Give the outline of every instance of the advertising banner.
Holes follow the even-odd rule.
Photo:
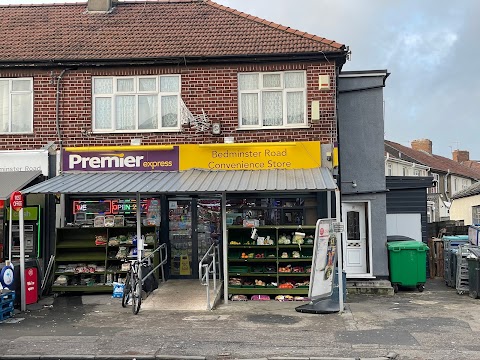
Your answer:
[[[200,168],[210,170],[258,170],[281,169],[302,169],[317,168],[321,166],[321,146],[319,141],[305,141],[303,142],[250,143],[228,144],[203,144],[199,145],[193,144],[180,145],[180,170],[185,170],[193,168]]]
[[[172,150],[151,151],[128,151],[123,147],[116,151],[87,151],[89,152],[70,150],[63,152],[63,169],[65,172],[70,171],[174,171],[179,170],[179,150],[178,146],[174,146]]]
[[[318,219],[316,226],[314,249],[312,263],[312,270],[309,291],[309,297],[312,299],[316,299],[330,296],[333,291],[333,280],[336,263],[336,253],[337,239],[339,239],[339,234],[333,231],[333,223],[337,220],[333,219]]]
[[[36,171],[41,171],[43,175],[48,176],[49,164],[48,155],[49,157],[48,150],[28,150],[12,151],[8,150],[6,151],[0,151],[0,172]]]

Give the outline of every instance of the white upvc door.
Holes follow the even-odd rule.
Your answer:
[[[345,259],[345,271],[347,275],[358,274],[362,274],[367,275],[368,264],[367,259],[368,247],[369,245],[367,241],[367,228],[366,215],[368,202],[346,202],[342,204],[342,216],[345,227],[345,239],[344,243]]]

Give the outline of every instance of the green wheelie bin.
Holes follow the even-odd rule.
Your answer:
[[[395,292],[398,292],[398,286],[412,287],[416,287],[421,293],[424,289],[424,285],[426,281],[426,254],[429,248],[422,242],[413,240],[411,241],[401,241],[387,242],[387,246],[389,257],[390,280]]]

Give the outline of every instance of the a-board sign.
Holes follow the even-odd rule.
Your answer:
[[[316,224],[314,248],[312,263],[312,268],[309,291],[309,297],[312,299],[317,299],[330,296],[333,291],[333,281],[336,264],[337,239],[340,239],[339,233],[335,232],[334,225],[337,219],[319,219]]]

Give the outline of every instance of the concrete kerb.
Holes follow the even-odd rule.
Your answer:
[[[78,360],[155,360],[159,359],[178,360],[206,360],[206,357],[200,356],[190,356],[168,355],[0,355],[0,360]],[[398,355],[395,353],[390,353],[384,357],[367,358],[361,357],[350,358],[338,357],[276,357],[266,358],[244,359],[240,358],[236,360],[392,360],[396,359]]]
[[[167,355],[0,355],[0,360],[155,360],[159,359],[180,360],[206,360],[206,357],[196,356],[189,356]]]

